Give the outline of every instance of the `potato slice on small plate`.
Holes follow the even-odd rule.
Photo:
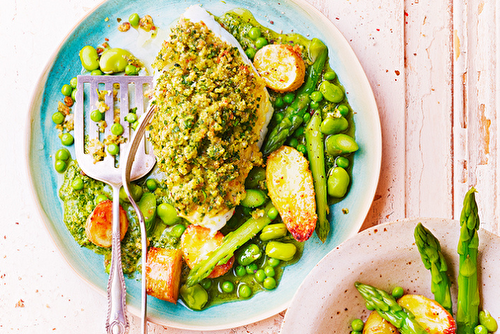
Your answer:
[[[317,219],[316,208],[316,203],[313,180],[308,161],[302,154],[292,147],[282,146],[281,148],[271,153],[267,161],[266,177],[269,194],[273,204],[277,209],[283,221],[294,238],[299,242],[306,241],[313,233],[315,229]]]

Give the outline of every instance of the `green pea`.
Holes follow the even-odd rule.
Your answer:
[[[326,141],[326,149],[327,153],[334,156],[337,155],[351,153],[357,151],[359,148],[358,144],[354,140],[353,138],[345,134],[334,134],[336,135],[329,136]]]
[[[143,194],[143,191],[142,187],[134,183],[130,183],[129,186],[129,190],[134,201],[138,202],[141,198]],[[127,195],[123,186],[120,190],[119,195],[120,200],[126,202],[130,203]]]
[[[77,87],[77,77],[73,77],[70,81],[70,85],[73,89]]]
[[[76,97],[77,89],[73,89],[72,93],[71,94],[71,98],[74,100],[72,101],[76,101]]]
[[[186,228],[185,226],[181,224],[177,224],[171,229],[169,234],[174,237],[176,238],[180,238],[184,232]]]
[[[157,209],[156,200],[156,196],[152,193],[144,193],[141,198],[137,205],[142,213],[143,214],[146,228],[149,232],[153,226],[155,221]]]
[[[349,175],[346,170],[341,167],[335,167],[332,171],[328,178],[328,194],[333,197],[339,198],[344,197],[347,191],[350,181]]]
[[[283,223],[277,223],[275,224],[271,224],[264,227],[259,237],[262,241],[266,241],[283,237],[287,234],[287,229],[285,224]]]
[[[82,179],[80,178],[76,178],[72,181],[71,185],[74,190],[82,190],[84,186],[84,183]]]
[[[344,157],[340,156],[336,158],[335,162],[338,167],[341,167],[345,169],[348,168],[348,167],[350,163],[348,159]]]
[[[166,225],[174,225],[179,219],[176,210],[174,206],[168,203],[161,203],[157,208],[157,214]]]
[[[283,113],[277,113],[275,116],[276,122],[279,123],[283,120],[284,116]]]
[[[329,135],[339,133],[346,130],[348,127],[348,122],[344,117],[336,118],[330,117],[328,117],[323,120],[321,124],[320,129],[323,134]]]
[[[149,190],[153,192],[154,191],[157,189],[157,183],[155,179],[148,179],[146,182],[146,186]]]
[[[97,109],[95,110],[93,110],[90,115],[90,119],[95,122],[98,122],[102,120],[103,118],[103,113],[102,113]]]
[[[252,39],[253,40],[257,40],[260,36],[261,38],[261,32],[260,28],[256,27],[254,27],[250,29],[248,33],[248,37]]]
[[[103,75],[103,73],[100,69],[96,69],[96,70],[91,71],[90,75],[92,76],[96,76]]]
[[[94,202],[96,205],[102,202],[103,201],[108,200],[108,197],[107,196],[103,194],[100,194],[95,197]]]
[[[74,137],[69,133],[64,133],[61,137],[61,143],[65,146],[70,146],[72,145],[74,141]]]
[[[280,260],[275,258],[269,258],[267,262],[270,266],[275,267],[276,267],[280,264]]]
[[[356,318],[351,321],[351,326],[353,331],[356,331],[361,332],[363,330],[364,326],[364,322],[360,319]]]
[[[119,146],[116,144],[112,143],[107,146],[107,151],[109,154],[113,156],[118,154],[119,152]]]
[[[271,290],[276,288],[277,284],[276,285],[276,280],[272,277],[268,277],[264,280],[263,284],[264,288],[268,290]]]
[[[336,75],[337,74],[333,71],[329,71],[325,73],[323,77],[325,80],[329,80],[330,81],[335,79]]]
[[[255,57],[256,51],[254,48],[250,47],[248,47],[245,51],[245,53],[248,57],[249,59],[253,59]]]
[[[140,20],[140,16],[136,13],[134,13],[129,16],[129,23],[130,23],[132,27],[137,28],[139,25]]]
[[[295,94],[293,93],[287,93],[283,98],[284,102],[288,104],[291,104],[295,98]]]
[[[189,287],[187,285],[183,285],[180,289],[180,294],[182,298],[188,307],[195,310],[200,310],[204,307],[208,300],[208,294],[204,288],[199,284]]]
[[[254,276],[256,280],[260,283],[262,283],[265,279],[267,277],[264,270],[262,269],[260,269],[256,271]]]
[[[257,49],[260,49],[268,44],[268,42],[264,37],[260,37],[255,41],[255,45]]]
[[[133,123],[137,121],[138,119],[137,115],[134,113],[129,113],[125,116],[125,120],[129,123]]]
[[[304,155],[307,154],[307,149],[305,145],[301,144],[300,144],[296,146],[297,151],[298,151]]]
[[[278,259],[284,261],[288,261],[292,260],[297,250],[296,246],[292,243],[286,243],[274,241],[270,241],[266,246],[266,255],[270,257]]]
[[[67,167],[67,163],[65,161],[56,159],[58,160],[55,160],[55,164],[54,167],[57,172],[61,173],[65,171]]]
[[[128,64],[128,59],[133,56],[129,51],[119,48],[112,48],[103,52],[100,58],[99,63],[100,69],[105,73],[114,73],[123,72]]]
[[[266,179],[266,171],[264,168],[260,167],[254,167],[249,173],[245,181],[245,188],[250,189],[254,188],[258,188],[260,183]]]
[[[480,324],[484,326],[489,332],[493,332],[497,331],[498,327],[497,321],[491,315],[487,310],[481,310],[479,314],[479,320]]]
[[[258,271],[258,267],[257,264],[253,263],[250,264],[246,266],[245,267],[247,274],[251,275],[256,273]]]
[[[306,129],[302,126],[299,127],[294,131],[293,136],[298,138],[299,137],[303,135],[305,130]]]
[[[64,148],[60,149],[56,152],[55,157],[58,160],[67,161],[71,156],[71,155],[68,149]]]
[[[270,266],[266,266],[264,269],[264,271],[267,277],[273,277],[275,276],[275,272],[274,267]]]
[[[210,288],[212,285],[212,280],[207,278],[207,279],[202,280],[200,284],[201,284],[202,287],[206,290],[210,289]]]
[[[235,270],[235,274],[236,276],[241,277],[245,276],[247,274],[246,271],[245,267],[241,265],[237,265],[239,266],[236,266]]]
[[[362,332],[358,331],[351,331],[350,334],[362,334]]]
[[[245,284],[241,284],[238,289],[238,293],[240,297],[244,298],[248,298],[252,295],[252,291],[250,287],[249,286]]]
[[[87,45],[80,50],[79,54],[82,65],[86,70],[91,71],[92,71],[99,68],[99,57],[97,52],[95,48],[91,46]]]
[[[327,81],[323,81],[319,87],[320,91],[325,99],[330,102],[337,103],[341,102],[344,98],[344,92],[341,87],[338,86]]]
[[[291,138],[289,141],[289,146],[294,147],[292,148],[296,148],[298,144],[298,140],[295,138]]]
[[[250,264],[261,257],[262,253],[260,249],[257,245],[252,243],[253,244],[248,244],[242,248],[240,252],[237,254],[237,258],[236,259],[239,264],[243,266],[246,266]]]
[[[404,294],[404,289],[402,287],[396,286],[392,291],[392,296],[396,299],[397,299],[401,298]]]
[[[221,288],[223,292],[229,293],[233,292],[234,288],[234,284],[233,283],[229,281],[226,281],[222,283]]]
[[[319,106],[319,103],[314,101],[313,100],[310,104],[310,108],[313,110],[318,110]]]
[[[281,96],[277,96],[274,102],[274,106],[278,108],[280,108],[284,106],[284,101],[282,97]]]
[[[345,105],[342,104],[337,106],[337,109],[342,116],[345,117],[347,116],[349,112],[349,108]]]
[[[65,118],[64,114],[58,111],[59,112],[55,112],[52,116],[52,121],[56,124],[62,124],[64,122]]]
[[[125,74],[128,75],[137,75],[139,70],[136,66],[130,64],[125,67]]]
[[[307,125],[311,118],[311,114],[307,112],[306,112],[303,117],[304,124],[306,124]]]
[[[321,92],[319,91],[315,91],[310,94],[310,99],[315,102],[320,102],[323,98],[323,96]]]
[[[260,206],[266,202],[266,196],[264,192],[260,190],[256,189],[246,189],[246,194],[240,204],[245,207],[255,208],[256,207]]]
[[[279,213],[277,209],[274,207],[273,207],[269,209],[267,213],[268,217],[272,220],[276,219],[277,218]]]
[[[122,134],[123,134],[124,130],[123,126],[119,123],[114,123],[111,127],[111,133],[118,136]]]
[[[488,330],[484,325],[477,325],[474,329],[474,334],[488,334],[489,331]]]

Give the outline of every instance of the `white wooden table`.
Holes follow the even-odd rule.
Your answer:
[[[383,161],[380,181],[372,207],[364,224],[365,228],[387,221],[416,216],[458,218],[466,190],[473,184],[476,188],[483,228],[499,233],[498,219],[500,212],[497,193],[500,182],[498,145],[499,141],[496,109],[500,108],[499,81],[500,2],[491,0],[449,1],[395,0],[307,0],[329,18],[342,32],[358,56],[372,85],[379,108],[383,134]],[[3,0],[0,12],[0,100],[2,105],[0,128],[0,201],[1,205],[0,242],[0,333],[103,333],[105,298],[92,289],[73,272],[56,249],[44,227],[32,199],[25,170],[25,129],[28,105],[33,87],[47,61],[69,30],[101,0]],[[261,322],[218,333],[278,333],[284,314],[280,314]],[[183,331],[150,325],[151,333],[183,333]],[[132,333],[139,331],[138,318],[132,318]]]

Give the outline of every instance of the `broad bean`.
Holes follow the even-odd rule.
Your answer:
[[[339,133],[346,130],[348,127],[348,122],[344,117],[336,118],[328,117],[323,120],[321,124],[320,129],[323,134],[330,135]]]
[[[497,331],[498,327],[497,321],[491,315],[487,310],[481,310],[479,314],[479,320],[480,324],[484,326],[489,332],[493,332]]]
[[[91,71],[95,70],[99,68],[99,57],[97,51],[94,47],[87,45],[80,50],[79,54],[82,65],[86,70]]]
[[[249,172],[248,176],[245,181],[245,186],[247,189],[251,189],[258,188],[260,183],[266,179],[266,171],[264,168],[260,167],[255,167]]]
[[[168,203],[161,203],[157,208],[157,214],[166,225],[174,225],[179,219],[175,207]]]
[[[183,285],[180,289],[180,293],[182,298],[188,307],[195,310],[200,310],[204,307],[208,300],[208,292],[199,284],[189,287],[187,285]]]
[[[156,196],[151,193],[145,193],[143,195],[138,203],[138,206],[144,217],[145,224],[146,230],[150,230],[153,226],[155,221],[157,208],[156,203]]]
[[[341,167],[335,167],[332,171],[328,178],[328,194],[333,197],[340,198],[345,196],[348,187],[350,182],[350,177],[346,170]]]
[[[142,198],[143,192],[142,187],[133,183],[132,182],[129,186],[130,191],[133,199],[137,202]],[[129,200],[124,188],[121,188],[119,193],[119,197],[121,201],[129,202]]]
[[[99,63],[100,69],[105,73],[114,73],[123,72],[128,64],[128,58],[132,57],[132,55],[129,51],[119,48],[113,48],[107,50],[103,52],[100,58]]]
[[[255,244],[248,244],[238,253],[237,257],[237,261],[240,265],[245,266],[249,265],[250,264],[256,260],[261,257],[262,253],[259,247]]]
[[[296,246],[292,243],[286,243],[274,241],[270,241],[266,246],[266,255],[272,258],[278,259],[284,261],[288,261],[292,260],[297,250]]]
[[[327,81],[323,81],[320,86],[320,91],[325,99],[330,102],[337,103],[341,102],[344,98],[344,92],[341,87]]]
[[[256,189],[246,189],[246,194],[245,198],[241,201],[241,205],[245,207],[254,208],[260,206],[264,204],[266,200],[266,196],[263,191]]]
[[[262,231],[259,237],[261,240],[266,241],[283,237],[287,234],[287,229],[285,224],[283,223],[277,223],[275,224],[271,224],[266,226]]]
[[[353,138],[345,134],[334,134],[336,135],[329,136],[326,141],[326,150],[328,154],[333,155],[337,155],[351,153],[356,151],[360,148]]]

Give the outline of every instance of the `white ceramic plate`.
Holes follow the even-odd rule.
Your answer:
[[[449,274],[452,281],[452,289],[453,307],[456,312],[456,302],[458,263],[459,259],[456,250],[458,243],[460,226],[457,220],[420,218],[408,219],[380,225],[367,230],[348,240],[329,253],[309,274],[294,297],[283,322],[281,333],[350,333],[350,321],[357,317],[365,320],[369,313],[362,298],[353,285],[357,281],[368,284],[390,291],[396,286],[405,288],[405,293],[420,294],[433,299],[433,295],[430,290],[430,272],[425,269],[414,241],[413,232],[419,221],[438,238],[450,269]],[[482,308],[487,309],[500,322],[500,304],[497,299],[500,289],[500,237],[483,230],[479,230],[479,251],[481,303]]]

